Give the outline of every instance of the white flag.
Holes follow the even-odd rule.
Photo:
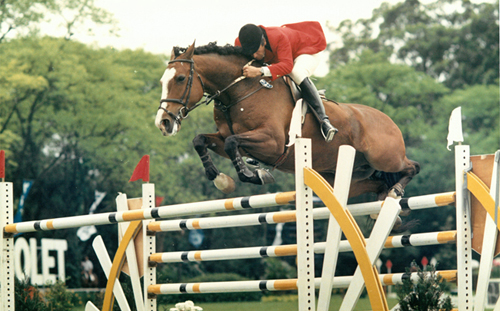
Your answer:
[[[93,234],[97,233],[97,230],[95,226],[93,225],[89,226],[80,227],[77,231],[77,235],[81,241],[87,241]]]
[[[451,114],[449,122],[449,126],[447,140],[448,141],[447,145],[447,149],[451,151],[450,146],[455,142],[463,142],[462,126],[461,107],[458,107],[453,110]]]
[[[278,223],[276,226],[276,234],[273,242],[272,245],[275,246],[281,245],[283,243],[282,236],[282,232],[284,224],[285,223]]]
[[[100,192],[96,190],[95,191],[95,199],[91,206],[89,210],[89,214],[93,214],[97,207],[101,202],[106,195],[106,192]]]

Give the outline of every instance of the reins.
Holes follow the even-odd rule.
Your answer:
[[[208,105],[223,93],[236,84],[246,78],[244,75],[237,78],[227,86],[221,90],[216,91],[214,95],[209,96],[209,94],[205,93],[205,87],[200,75],[196,72],[204,92],[205,100],[199,102],[190,108],[187,107],[191,94],[194,73],[195,71],[194,64],[194,60],[182,59],[175,59],[168,62],[168,64],[176,62],[185,62],[190,63],[190,72],[186,88],[181,98],[179,99],[161,99],[159,108],[167,113],[175,122],[180,124],[183,119],[187,118],[189,113],[198,107],[203,104]],[[264,87],[261,85],[260,87],[229,105],[224,105],[219,101],[215,101],[214,107],[224,113],[232,134],[234,135],[232,127],[232,122],[228,111],[233,106],[245,99],[251,96]],[[177,116],[160,105],[165,102],[171,102],[183,105]],[[252,60],[245,65],[245,66],[249,65],[254,61]]]

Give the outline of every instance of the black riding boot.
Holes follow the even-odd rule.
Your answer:
[[[306,100],[314,111],[316,116],[320,122],[321,130],[326,142],[330,142],[333,138],[338,129],[333,126],[330,122],[328,117],[325,112],[322,99],[321,99],[315,86],[307,76],[300,85],[301,90],[303,98]]]

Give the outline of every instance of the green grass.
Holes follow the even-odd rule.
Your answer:
[[[232,311],[236,310],[241,311],[257,311],[262,310],[285,311],[298,310],[297,301],[264,301],[260,302],[247,302],[241,303],[237,302],[225,303],[206,303],[200,304],[204,311]],[[354,310],[372,310],[370,303],[368,298],[362,298],[358,303]],[[331,301],[329,311],[338,310],[342,301],[342,296],[333,296]],[[171,306],[167,306],[164,310],[159,305],[158,311],[168,311]],[[395,300],[388,303],[391,308],[398,302]]]
[[[202,307],[204,311],[232,311],[236,310],[241,311],[258,311],[262,310],[285,311],[298,310],[297,300],[295,296],[277,296],[272,299],[273,300],[264,298],[261,302],[236,302],[214,303],[204,303],[198,304],[194,301],[195,305]],[[354,310],[372,310],[370,303],[368,298],[361,298]],[[329,310],[338,310],[342,301],[343,297],[339,295],[333,295],[331,301]],[[174,305],[159,305],[157,308],[158,311],[169,311],[169,309],[174,307]],[[390,309],[397,303],[397,299],[388,298],[388,303]],[[85,310],[84,306],[74,307],[73,311],[83,311]],[[183,302],[182,296],[179,296],[179,302]],[[282,301],[277,301],[277,299],[282,299]]]

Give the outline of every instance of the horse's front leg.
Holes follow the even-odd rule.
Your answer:
[[[215,186],[225,194],[229,194],[235,190],[235,183],[232,178],[222,173],[218,170],[213,162],[208,149],[212,150],[221,156],[228,157],[224,150],[224,141],[222,137],[218,132],[214,134],[198,134],[193,140],[193,145],[201,160],[205,170],[205,173],[208,179],[214,182]]]
[[[239,179],[243,182],[249,182],[255,184],[261,185],[273,183],[275,182],[274,177],[266,170],[262,169],[258,169],[254,171],[250,170],[245,164],[241,155],[238,149],[240,148],[242,136],[238,135],[234,135],[229,137],[225,140],[224,149],[226,153],[232,161],[233,165],[237,172]]]

